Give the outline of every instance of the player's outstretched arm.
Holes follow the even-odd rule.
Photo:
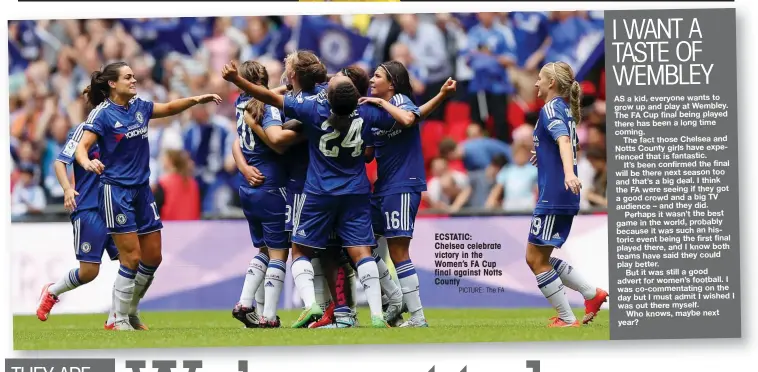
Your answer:
[[[64,191],[64,208],[72,213],[76,207],[75,198],[79,193],[74,189],[69,180],[67,172],[67,166],[64,162],[60,161],[55,161],[54,166],[54,171],[57,179],[59,183]]]
[[[232,61],[224,66],[222,70],[222,77],[226,80],[236,85],[240,89],[249,94],[254,98],[262,102],[283,110],[284,102],[284,97],[262,86],[256,85],[244,79],[239,76],[236,64]]]
[[[155,103],[153,109],[152,118],[162,118],[176,115],[198,104],[202,104],[214,102],[218,105],[223,100],[216,94],[207,94],[203,95],[178,99],[165,103]]]
[[[437,95],[421,106],[419,108],[421,115],[421,120],[425,119],[441,105],[442,103],[456,92],[456,88],[457,82],[450,77],[440,89],[440,91]]]
[[[394,105],[383,99],[376,97],[363,97],[359,99],[359,104],[367,104],[365,103],[373,104],[387,111],[397,123],[404,127],[409,127],[415,124],[418,118],[414,113],[402,109]]]
[[[570,190],[575,194],[579,194],[582,186],[580,181],[574,171],[574,159],[572,145],[569,136],[564,135],[559,137],[557,141],[559,148],[565,176],[565,188]]]
[[[86,130],[82,133],[82,137],[77,147],[75,154],[75,159],[86,171],[95,173],[101,175],[104,169],[104,165],[97,159],[90,160],[88,155],[90,148],[94,145],[97,140],[97,135],[94,133]]]

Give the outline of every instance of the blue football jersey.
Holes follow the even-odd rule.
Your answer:
[[[78,164],[75,160],[75,152],[82,137],[85,125],[85,123],[81,123],[69,132],[67,141],[63,149],[58,155],[56,160],[62,162],[67,165],[73,164],[74,178],[74,189],[79,195],[75,198],[76,206],[76,211],[98,208],[98,186],[100,176],[95,173],[87,171]],[[98,145],[94,144],[90,149],[88,155],[91,160],[99,158],[100,154]]]
[[[252,97],[245,95],[241,95],[236,102],[237,132],[239,136],[241,149],[247,163],[257,168],[266,178],[261,188],[280,188],[285,186],[287,177],[284,165],[284,157],[266,145],[264,141],[258,137],[248,125],[244,122],[244,110],[248,102]],[[269,105],[264,105],[264,115],[260,124],[265,129],[275,125],[282,126],[282,115],[279,109]]]
[[[331,110],[324,90],[318,94],[307,97],[285,96],[284,107],[286,117],[301,121],[304,125],[304,131],[308,141],[310,158],[304,191],[316,194],[343,195],[354,194],[366,194],[370,192],[370,184],[366,174],[364,151],[367,146],[373,146],[372,127],[390,129],[395,121],[386,111],[370,105],[361,105],[351,114],[352,124],[345,134],[334,129],[328,122]]]
[[[309,147],[307,141],[303,141],[290,147],[285,154],[287,161],[288,178],[287,189],[291,192],[301,194],[304,187],[309,161]],[[293,96],[303,98],[314,95],[319,93],[327,88],[327,83],[317,84],[313,91],[301,91]],[[284,122],[289,121],[285,114]],[[294,95],[292,93],[288,93],[289,97]]]
[[[375,158],[377,162],[377,179],[374,185],[374,194],[378,196],[401,193],[426,191],[426,183],[424,161],[422,151],[420,129],[418,125],[414,125],[408,128],[404,128],[398,125],[394,125],[388,130],[373,127],[373,132],[375,152]],[[407,111],[411,112],[420,118],[420,110],[407,96],[400,94],[395,94],[388,103]]]
[[[569,136],[572,146],[574,174],[577,174],[577,149],[578,143],[575,123],[569,106],[562,97],[556,97],[545,104],[540,111],[538,122],[533,133],[533,140],[537,158],[539,197],[534,214],[577,214],[579,209],[580,196],[573,193],[565,188],[565,177],[563,165],[557,140],[562,136]]]
[[[134,96],[126,107],[118,105],[107,99],[91,111],[85,123],[84,129],[97,134],[101,160],[105,168],[100,178],[102,183],[125,187],[131,187],[149,184],[150,168],[149,170],[150,153],[148,135],[148,124],[153,112],[153,103]]]

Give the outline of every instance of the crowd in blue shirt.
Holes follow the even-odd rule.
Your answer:
[[[164,149],[182,149],[190,155],[201,191],[203,212],[224,214],[239,204],[236,190],[241,181],[232,158],[231,147],[237,134],[234,122],[234,103],[238,93],[220,77],[220,66],[231,59],[257,59],[267,67],[272,88],[281,84],[283,57],[296,48],[314,44],[316,53],[329,58],[330,69],[341,63],[362,66],[370,75],[378,63],[393,59],[405,64],[410,73],[417,102],[424,102],[439,91],[441,84],[450,76],[458,81],[458,101],[469,103],[471,122],[483,127],[488,115],[495,121],[495,132],[464,144],[466,168],[485,169],[497,153],[507,154],[506,161],[512,161],[513,131],[524,123],[508,123],[506,112],[508,102],[535,99],[528,84],[523,84],[519,77],[528,76],[545,63],[554,60],[569,61],[576,70],[583,67],[578,45],[590,35],[602,33],[604,25],[601,12],[512,12],[485,14],[474,13],[402,15],[309,16],[316,33],[327,30],[346,33],[361,50],[343,50],[339,39],[326,46],[301,39],[300,16],[266,17],[217,17],[91,20],[13,21],[9,22],[10,126],[14,184],[22,169],[34,171],[34,182],[44,189],[48,207],[62,204],[63,193],[55,179],[53,164],[71,130],[84,120],[84,103],[78,95],[89,82],[90,73],[106,63],[118,60],[127,61],[137,74],[140,98],[161,102],[202,91],[218,93],[225,101],[220,107],[197,107],[178,117],[155,120],[150,122],[151,184],[155,184],[164,171],[161,156]],[[445,120],[446,106],[431,115],[429,120]],[[446,58],[437,58],[441,50]]]

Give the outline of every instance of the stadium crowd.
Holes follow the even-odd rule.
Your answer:
[[[302,16],[246,17],[33,21],[9,22],[10,129],[12,164],[11,186],[13,218],[62,212],[63,194],[52,167],[72,127],[84,120],[85,106],[80,94],[90,80],[90,74],[104,64],[119,60],[127,61],[136,74],[141,98],[163,102],[202,91],[218,93],[225,101],[219,106],[197,106],[181,116],[151,121],[149,136],[151,143],[151,182],[160,200],[161,177],[172,172],[183,173],[198,189],[198,210],[191,220],[206,215],[229,215],[239,207],[237,188],[241,181],[230,150],[236,135],[233,104],[239,92],[221,78],[220,70],[226,61],[255,59],[266,65],[272,87],[280,85],[285,54],[305,45],[299,38]],[[376,64],[390,59],[402,62],[411,71],[416,102],[427,102],[450,76],[458,81],[457,95],[421,124],[428,186],[421,208],[446,213],[470,209],[530,214],[534,206],[537,170],[529,164],[533,130],[541,103],[536,98],[534,84],[539,67],[552,60],[576,61],[575,72],[582,68],[583,120],[577,125],[580,143],[579,176],[583,183],[582,209],[593,210],[606,207],[605,104],[603,58],[585,67],[580,60],[588,54],[586,40],[602,41],[603,23],[602,12],[513,12],[481,14],[453,14],[317,16],[318,21],[341,27],[368,41],[367,46],[353,62],[372,74]],[[323,57],[355,53],[319,42],[312,49]],[[374,164],[369,164],[369,176],[375,178]]]

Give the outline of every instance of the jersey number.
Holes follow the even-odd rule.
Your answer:
[[[237,123],[237,127],[240,134],[239,136],[240,140],[240,146],[245,149],[249,151],[253,150],[255,146],[255,141],[253,135],[252,129],[245,123],[244,118],[244,112],[238,109],[237,116],[238,116]]]
[[[363,152],[362,149],[363,140],[361,135],[363,124],[363,118],[357,118],[352,121],[347,134],[341,143],[341,148],[353,148],[351,155],[355,157],[361,156]],[[319,149],[326,157],[339,157],[340,146],[332,146],[330,150],[327,147],[327,142],[339,137],[342,133],[333,127],[333,132],[322,135],[319,142]],[[331,126],[328,122],[324,122],[321,126],[322,130],[326,130]]]
[[[399,217],[400,213],[397,211],[393,211],[390,215],[390,212],[385,212],[386,222],[386,229],[391,230],[389,229],[395,230],[400,228],[400,221]]]
[[[540,217],[534,217],[532,221],[532,226],[531,231],[532,235],[538,235],[540,232],[542,225],[542,221]]]

